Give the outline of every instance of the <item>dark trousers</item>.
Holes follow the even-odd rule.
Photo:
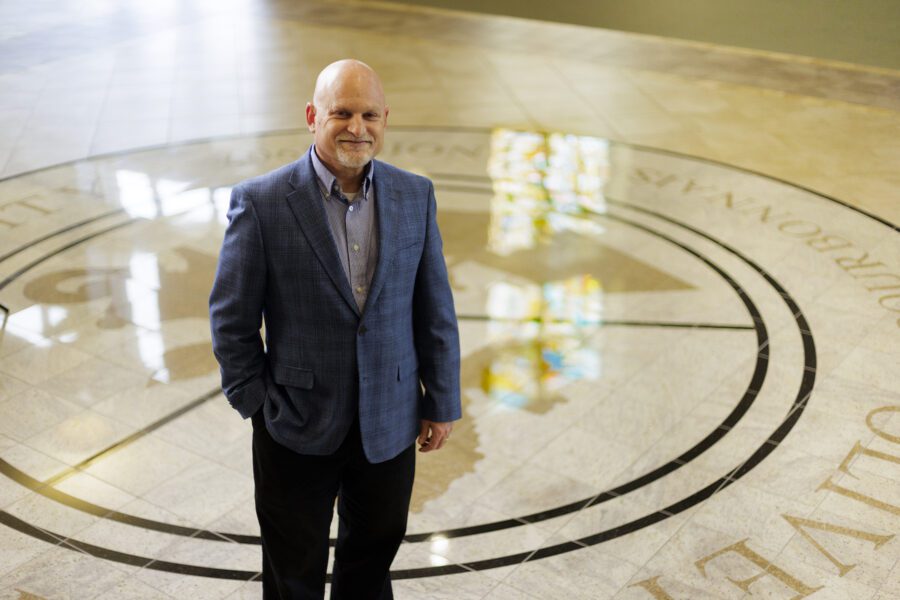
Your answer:
[[[384,600],[393,598],[389,570],[406,530],[408,509],[414,477],[415,445],[389,461],[371,465],[364,456],[358,423],[354,425],[335,454],[324,456],[301,455],[275,442],[267,432],[261,410],[253,418],[253,456],[256,508],[262,538],[264,599],[294,600],[321,599],[324,595],[329,543],[329,529],[337,496],[339,523],[331,586],[331,599]]]

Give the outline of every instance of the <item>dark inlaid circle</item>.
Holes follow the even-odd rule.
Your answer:
[[[757,264],[731,247],[688,225],[641,207],[607,198],[608,204],[627,211],[636,211],[661,220],[708,240],[740,259],[763,277],[784,300],[794,317],[800,331],[804,348],[804,366],[803,379],[789,415],[759,448],[746,460],[713,483],[665,508],[623,525],[573,541],[544,548],[465,564],[393,571],[391,576],[398,579],[430,576],[493,568],[551,556],[607,541],[661,521],[703,501],[732,483],[757,465],[775,448],[796,423],[805,408],[815,380],[815,349],[811,332],[801,310],[785,289]],[[675,471],[709,449],[737,424],[750,407],[762,386],[768,366],[768,335],[762,315],[743,288],[724,270],[692,248],[626,216],[605,213],[592,216],[632,227],[671,243],[704,263],[722,277],[736,293],[750,315],[757,335],[757,353],[754,371],[750,384],[738,403],[722,423],[691,449],[665,464],[629,482],[566,505],[516,518],[455,529],[412,534],[406,537],[407,542],[425,541],[436,537],[449,538],[485,533],[538,522],[570,513],[628,494]],[[34,479],[1,460],[0,471],[33,490],[50,498],[94,515],[153,530],[211,540],[255,544],[260,542],[257,536],[206,531],[164,523],[109,510],[61,492]],[[251,579],[257,576],[256,572],[209,568],[165,562],[110,550],[68,538],[65,545],[109,560],[179,573],[231,579]],[[33,526],[3,511],[0,518],[4,524],[49,542],[58,543],[62,538]],[[131,220],[83,238],[31,263],[0,283],[0,289],[38,264],[74,246],[135,221]],[[207,399],[203,397],[181,410],[180,414]],[[6,259],[20,249],[1,258]]]

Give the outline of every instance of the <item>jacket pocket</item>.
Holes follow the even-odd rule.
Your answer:
[[[421,246],[423,244],[424,238],[420,237],[415,238],[404,238],[397,241],[396,247],[398,252],[404,250],[417,246]]]
[[[398,381],[399,381],[418,372],[418,361],[416,356],[412,358],[402,362],[398,365],[397,376]]]
[[[312,370],[299,368],[276,363],[270,365],[273,380],[278,384],[288,386],[304,389],[313,389],[314,377]]]

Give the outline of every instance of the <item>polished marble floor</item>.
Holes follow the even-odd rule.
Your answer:
[[[0,598],[258,598],[260,562],[249,450],[250,429],[223,400],[210,347],[206,302],[223,233],[230,185],[295,159],[309,144],[302,111],[318,69],[349,54],[371,63],[384,77],[392,115],[382,159],[433,178],[462,337],[463,418],[446,450],[419,456],[409,531],[393,567],[397,598],[831,599],[884,600],[900,597],[900,173],[900,72],[559,25],[356,2],[233,2],[56,4],[0,7],[0,497]]]

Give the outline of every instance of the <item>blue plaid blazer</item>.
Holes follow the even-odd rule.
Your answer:
[[[244,181],[233,188],[226,230],[210,300],[210,315],[213,349],[220,366],[224,393],[233,407],[246,419],[262,407],[268,431],[277,442],[301,454],[324,455],[336,451],[358,414],[364,451],[373,464],[393,458],[416,440],[420,419],[444,422],[461,418],[459,371],[460,361],[457,322],[438,228],[433,184],[427,179],[376,160],[374,178],[379,244],[378,259],[365,306],[360,313],[340,261],[308,151],[300,160],[259,177]],[[265,318],[265,346],[259,334]]]

